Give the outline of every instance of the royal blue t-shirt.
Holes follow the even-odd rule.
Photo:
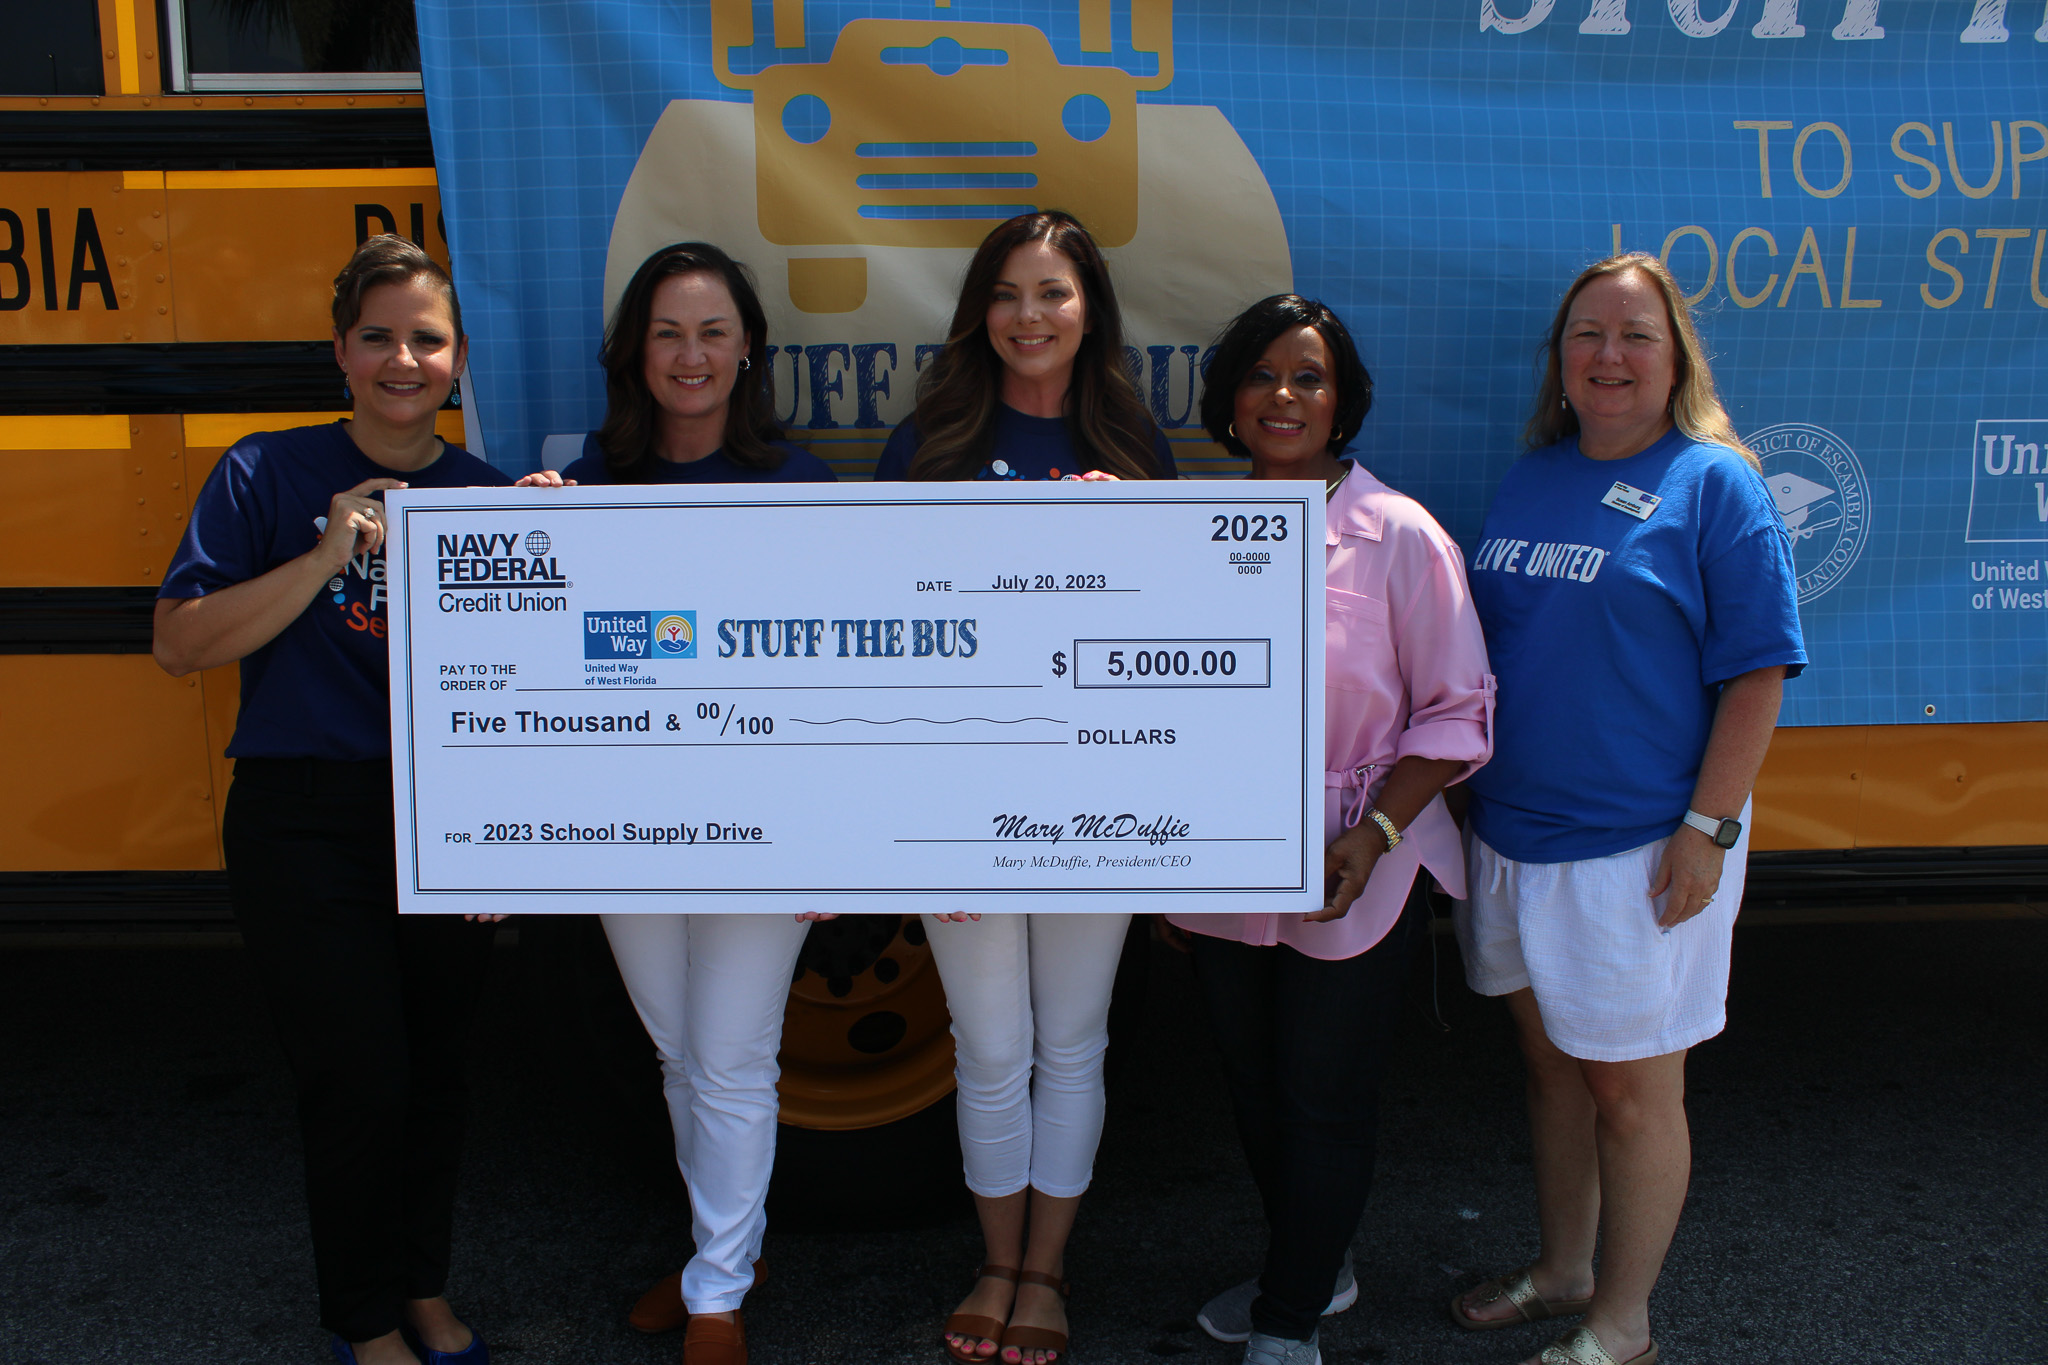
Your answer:
[[[994,441],[989,457],[974,478],[985,480],[1053,480],[1099,470],[1094,458],[1078,455],[1066,418],[1031,416],[999,402],[994,419]],[[902,481],[923,440],[913,418],[899,424],[887,441],[873,476],[876,481]],[[1178,478],[1171,451],[1163,435],[1154,430],[1154,456],[1162,479]]]
[[[449,444],[431,465],[411,472],[388,469],[361,453],[341,422],[249,435],[226,451],[193,502],[190,522],[157,596],[161,599],[190,600],[257,577],[314,549],[334,495],[374,478],[396,478],[415,488],[504,486],[512,480],[465,450]],[[226,754],[231,757],[308,757],[341,760],[390,758],[385,563],[381,546],[375,555],[356,555],[284,632],[240,661],[240,710]]]
[[[785,457],[776,469],[760,469],[735,463],[721,448],[695,461],[673,462],[657,458],[651,461],[652,483],[670,484],[693,483],[753,483],[836,482],[836,475],[824,461],[790,443],[778,441],[770,443]],[[618,482],[606,463],[605,453],[592,432],[586,438],[581,455],[560,473],[581,486],[611,485]]]
[[[1693,441],[1677,430],[1625,460],[1596,461],[1581,454],[1576,437],[1526,455],[1507,472],[1492,502],[1468,575],[1498,685],[1494,758],[1470,779],[1472,824],[1488,845],[1515,862],[1554,863],[1612,855],[1667,837],[1679,826],[1693,793],[1722,682],[1754,669],[1783,664],[1794,677],[1805,664],[1789,538],[1762,478],[1732,449]],[[1603,502],[1617,483],[1662,499],[1644,520]]]

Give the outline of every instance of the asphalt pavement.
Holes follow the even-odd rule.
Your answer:
[[[2044,1362],[2048,1350],[2048,918],[1746,926],[1738,931],[1729,1031],[1695,1051],[1690,1073],[1695,1162],[1690,1200],[1653,1306],[1653,1328],[1669,1365]],[[288,1083],[237,947],[13,947],[0,938],[0,1363],[323,1362]],[[676,1362],[681,1337],[641,1338],[622,1321],[637,1292],[687,1256],[688,1214],[655,1126],[536,1058],[509,948],[501,950],[475,1040],[476,1100],[460,1207],[452,1298],[507,1365]],[[1419,956],[1403,1038],[1385,1097],[1379,1180],[1355,1249],[1362,1300],[1324,1329],[1326,1361],[1508,1365],[1549,1339],[1542,1327],[1467,1335],[1444,1312],[1453,1291],[1526,1260],[1535,1245],[1529,1150],[1517,1062],[1502,1013],[1461,986],[1449,938]],[[1257,1268],[1260,1222],[1183,959],[1156,947],[1113,1047],[1109,1126],[1069,1258],[1075,1362],[1235,1362],[1192,1322],[1202,1298]],[[857,1143],[823,1152],[841,1185],[817,1185],[818,1148],[779,1186],[765,1281],[746,1305],[755,1362],[939,1362],[937,1333],[978,1259],[978,1239],[943,1142],[881,1151]]]

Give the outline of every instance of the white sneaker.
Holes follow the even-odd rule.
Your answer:
[[[1246,1342],[1252,1335],[1250,1308],[1260,1291],[1257,1278],[1253,1278],[1222,1292],[1206,1303],[1197,1315],[1197,1323],[1211,1338],[1228,1343]],[[1323,1315],[1327,1316],[1348,1310],[1357,1301],[1358,1293],[1351,1253],[1347,1250],[1340,1270],[1333,1296]]]
[[[1250,1334],[1241,1365],[1322,1365],[1317,1334],[1304,1341],[1279,1338],[1260,1333]]]

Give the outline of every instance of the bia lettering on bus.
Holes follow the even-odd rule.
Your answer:
[[[107,311],[118,311],[116,292],[98,226],[90,207],[80,206],[70,227],[69,269],[60,295],[56,216],[49,207],[32,209],[33,233],[21,215],[10,208],[0,207],[0,312],[27,308],[40,285],[41,308],[47,311],[65,310],[79,311],[89,286],[96,286],[101,304]]]
[[[358,247],[372,235],[387,234],[396,235],[399,231],[397,218],[392,209],[382,204],[364,202],[353,205],[355,237]],[[413,202],[406,205],[408,219],[406,237],[422,249],[428,248],[425,223],[426,203]],[[437,206],[434,219],[442,250],[446,249],[447,237],[444,215]]]

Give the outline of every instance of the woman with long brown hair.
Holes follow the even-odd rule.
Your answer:
[[[1104,256],[1082,225],[1067,213],[1043,210],[1009,219],[990,232],[968,267],[944,348],[920,378],[915,414],[893,432],[876,467],[875,480],[1059,479],[1097,473],[1123,479],[1178,477],[1169,449],[1128,375],[1120,313]]]
[[[1104,1113],[1103,1070],[1110,994],[1130,917],[1126,914],[1018,913],[989,916],[945,913],[924,916],[953,1017],[960,1131],[967,1182],[975,1198],[986,1250],[974,1287],[944,1327],[944,1345],[953,1358],[970,1365],[999,1358],[1008,1365],[1049,1365],[1067,1355],[1063,1252],[1090,1175]],[[1050,210],[1013,217],[991,231],[968,268],[944,351],[925,369],[914,415],[893,433],[876,471],[877,480],[1174,478],[1172,456],[1125,370],[1122,321],[1103,255],[1078,220]]]

